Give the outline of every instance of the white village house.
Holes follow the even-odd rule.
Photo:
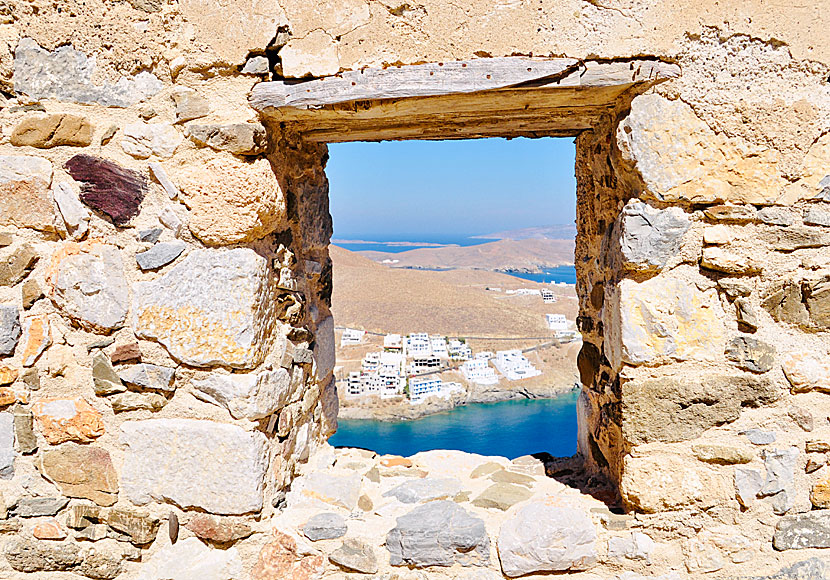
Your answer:
[[[361,344],[365,335],[365,331],[357,329],[347,328],[342,331],[340,346],[343,347],[348,346],[357,345]]]
[[[465,361],[461,366],[461,370],[464,377],[467,381],[482,385],[492,385],[497,383],[498,379],[494,369],[490,367],[487,358],[480,358]]]
[[[535,368],[526,357],[522,354],[520,350],[509,350],[507,351],[498,351],[496,355],[495,366],[508,380],[519,380],[529,378],[540,375],[542,372]]]

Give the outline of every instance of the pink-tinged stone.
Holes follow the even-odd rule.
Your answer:
[[[23,365],[27,367],[32,367],[39,357],[48,346],[52,343],[49,321],[47,315],[40,315],[25,320],[23,326]]]
[[[251,527],[247,524],[226,518],[215,517],[205,514],[196,514],[187,522],[186,527],[198,537],[212,542],[225,543],[241,539],[249,536],[253,533]]]
[[[44,436],[49,443],[54,445],[69,441],[89,442],[104,434],[104,426],[101,413],[94,408],[84,399],[59,399],[55,398],[38,400],[32,407],[32,411]]]
[[[109,216],[115,224],[122,225],[138,214],[140,205],[144,197],[147,186],[144,176],[104,159],[84,154],[78,154],[67,161],[65,166],[69,174],[81,184],[80,200],[93,209]]]
[[[310,580],[318,578],[323,573],[324,563],[323,556],[319,555],[302,554],[298,551],[295,539],[275,529],[273,533],[274,538],[262,548],[252,575],[252,580]]]
[[[50,232],[55,231],[55,217],[49,188],[52,178],[52,165],[48,160],[33,156],[0,156],[0,226],[12,226]]]
[[[60,525],[53,517],[49,519],[38,523],[33,527],[33,534],[35,538],[43,540],[62,540],[66,538],[67,534]]]
[[[111,506],[117,502],[118,490],[118,477],[113,465],[108,451],[99,447],[69,443],[56,448],[45,451],[41,459],[40,470],[45,477],[57,485],[63,495],[69,497],[89,499],[101,506]]]

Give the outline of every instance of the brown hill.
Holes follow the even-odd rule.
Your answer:
[[[572,265],[574,261],[574,239],[524,239],[520,240],[504,239],[473,246],[450,246],[435,248],[422,248],[396,253],[373,251],[364,251],[359,253],[378,262],[386,260],[398,260],[389,264],[396,268],[467,268],[491,270],[515,270],[538,271],[543,268],[564,265]]]
[[[563,313],[573,320],[577,309],[573,288],[556,287],[556,292],[563,296],[556,304],[544,304],[539,296],[513,296],[486,290],[486,287],[517,288],[539,288],[547,286],[494,272],[466,270],[440,272],[389,268],[337,246],[330,246],[334,280],[332,307],[337,325],[359,328],[376,332],[425,332],[456,336],[549,336],[544,321],[544,313]]]

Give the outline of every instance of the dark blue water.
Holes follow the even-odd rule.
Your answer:
[[[340,420],[337,433],[328,441],[334,446],[357,447],[370,449],[379,453],[408,456],[421,451],[436,449],[456,449],[477,454],[504,456],[512,459],[527,454],[546,452],[558,457],[572,456],[576,451],[577,429],[576,410],[577,390],[553,399],[518,400],[487,404],[476,404],[456,408],[451,411],[412,421],[390,422],[367,420]]]
[[[560,282],[571,284],[576,284],[576,271],[574,266],[559,266],[554,268],[547,268],[541,273],[530,273],[511,271],[503,272],[512,276],[541,283]]]

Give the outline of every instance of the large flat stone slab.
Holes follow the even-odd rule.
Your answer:
[[[619,244],[619,248],[625,267],[638,270],[655,270],[663,268],[671,257],[679,253],[682,237],[690,226],[690,220],[682,208],[674,207],[659,209],[651,206],[639,200],[633,199],[626,204],[615,225],[615,231]]]
[[[830,510],[815,510],[811,512],[785,516],[779,520],[773,538],[773,545],[775,549],[782,550],[812,548],[830,548]]]
[[[593,522],[585,511],[559,498],[549,497],[521,505],[501,527],[498,540],[498,549],[503,572],[511,578],[535,572],[560,571],[575,571],[588,569],[597,562],[596,540],[597,536]]]
[[[259,511],[262,507],[264,475],[267,463],[265,438],[260,432],[247,432],[240,427],[208,421],[185,419],[158,419],[142,421],[131,421],[123,424],[120,441],[127,449],[122,476],[122,486],[129,499],[137,504],[145,504],[153,500],[171,502],[183,508],[200,508],[215,514],[240,514]]]
[[[236,580],[242,577],[242,562],[236,547],[225,550],[210,548],[198,539],[191,537],[180,541],[174,544],[166,546],[154,554],[142,567],[137,580],[192,580],[197,578],[201,580]]]
[[[275,370],[256,373],[226,375],[215,373],[205,379],[193,381],[193,386],[197,389],[196,396],[211,403],[227,408],[234,418],[255,420],[267,417],[284,406],[290,393],[290,375],[286,369],[280,368]]]
[[[397,524],[387,535],[386,546],[390,553],[390,564],[394,566],[407,566],[422,568],[431,566],[474,565],[486,566],[489,562],[490,548],[490,541],[483,521],[452,501],[442,500],[423,504],[397,519]]]
[[[53,172],[51,162],[40,157],[3,155],[0,159],[0,226],[12,226],[47,231],[55,231],[55,217],[49,189]]]
[[[271,295],[267,260],[249,249],[238,248],[230,250],[198,250],[190,253],[163,276],[153,281],[135,283],[133,287],[133,326],[139,338],[154,339],[164,345],[173,357],[190,365],[199,366],[225,365],[236,368],[252,368],[263,361],[275,322],[274,305]]]

